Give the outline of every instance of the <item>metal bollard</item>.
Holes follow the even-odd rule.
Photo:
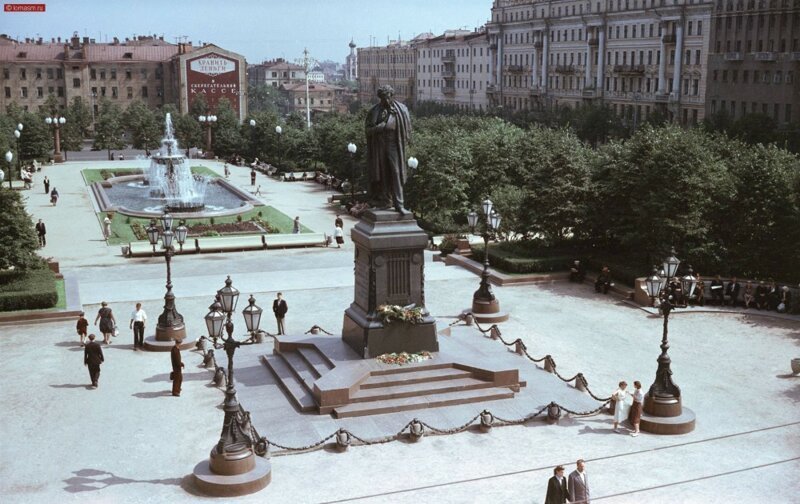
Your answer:
[[[420,421],[415,418],[410,424],[409,429],[410,427],[410,432],[409,436],[412,441],[415,442],[419,441],[424,435],[424,427]]]
[[[545,371],[552,373],[554,372],[555,367],[555,363],[551,356],[547,355],[545,358],[544,367]]]
[[[212,364],[214,361],[214,353],[213,348],[212,350],[208,350],[205,354],[203,360],[203,364],[206,368],[210,368]]]
[[[464,321],[467,326],[472,326],[474,322],[474,317],[471,313],[467,313],[464,317]]]
[[[345,451],[350,446],[351,442],[351,435],[347,431],[343,429],[339,429],[335,435],[337,447],[340,451]]]
[[[549,423],[557,423],[561,415],[561,409],[555,402],[551,402],[548,406],[547,413]]]
[[[488,432],[492,427],[494,422],[494,418],[492,414],[488,410],[484,410],[480,415],[480,428],[483,433]]]
[[[490,329],[490,335],[491,339],[495,340],[499,339],[500,335],[500,331],[498,327],[494,324]]]
[[[515,352],[519,355],[524,355],[526,348],[525,344],[523,343],[521,339],[517,339],[515,343]]]
[[[222,386],[226,379],[225,372],[225,367],[217,367],[213,378],[213,382],[217,387]]]

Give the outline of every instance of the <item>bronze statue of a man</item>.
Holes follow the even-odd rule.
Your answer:
[[[377,93],[381,101],[369,110],[366,119],[367,157],[367,170],[369,181],[369,197],[371,207],[382,209],[393,208],[401,214],[410,213],[405,209],[403,188],[407,174],[405,148],[410,139],[411,133],[410,117],[406,106],[393,99],[394,91],[390,85],[380,87]]]

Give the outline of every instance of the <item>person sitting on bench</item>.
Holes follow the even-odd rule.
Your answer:
[[[792,294],[787,285],[784,285],[780,291],[779,299],[779,303],[776,308],[779,313],[784,313],[788,312],[791,308],[791,294]]]
[[[607,266],[603,266],[601,271],[596,280],[595,285],[595,291],[599,293],[602,289],[603,294],[607,294],[610,286],[611,286],[611,276],[609,268]]]
[[[697,274],[696,281],[696,285],[691,300],[695,306],[704,306],[705,300],[705,283],[702,279],[700,274]]]
[[[755,292],[752,284],[749,280],[745,286],[743,296],[744,308],[749,309],[751,304],[755,301]]]
[[[736,277],[734,276],[728,284],[725,289],[725,296],[729,297],[729,302],[732,307],[736,306],[739,293],[741,286],[738,282]]]
[[[767,309],[768,297],[768,293],[769,291],[763,280],[758,283],[759,284],[756,290],[755,303],[756,301],[756,307],[758,310]]]
[[[711,283],[710,288],[712,299],[712,303],[715,304],[722,305],[724,302],[724,284],[721,279],[719,274]]]
[[[570,282],[575,282],[582,283],[584,280],[586,274],[585,267],[581,264],[580,260],[575,260],[573,264],[570,268],[570,274],[569,278]]]

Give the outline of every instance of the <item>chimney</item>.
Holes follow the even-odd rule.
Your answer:
[[[57,42],[58,43],[60,44],[61,42],[61,38],[60,36],[56,38]]]
[[[89,37],[83,37],[83,44],[89,44],[89,40],[90,41]]]
[[[43,41],[43,38],[41,37],[39,37],[37,43],[38,45],[42,45]]]
[[[113,37],[113,45],[119,45],[119,41],[118,37],[114,36],[116,37]]]
[[[93,38],[89,39],[89,42],[92,44],[96,43],[95,42],[95,40],[96,39]]]
[[[70,48],[69,44],[64,43],[64,60],[69,60],[70,58]]]

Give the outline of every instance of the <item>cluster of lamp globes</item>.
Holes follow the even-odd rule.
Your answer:
[[[672,248],[670,256],[664,260],[661,271],[657,271],[657,267],[654,266],[651,274],[645,281],[647,291],[649,296],[654,300],[661,294],[662,290],[668,287],[670,279],[676,277],[677,271],[681,261],[676,257],[674,248]],[[690,264],[686,275],[680,278],[681,286],[686,298],[691,298],[697,284],[697,279],[693,274],[693,270]]]
[[[209,124],[213,123],[217,121],[217,116],[215,115],[199,115],[198,120],[202,123],[209,123]]]
[[[501,220],[502,219],[500,215],[493,207],[493,202],[488,198],[481,203],[481,208],[483,213],[486,218],[486,224],[489,230],[495,231],[499,229]],[[474,231],[478,224],[479,214],[472,210],[467,216],[469,226]]]
[[[229,275],[224,287],[217,291],[218,299],[209,308],[209,313],[204,317],[209,335],[215,341],[222,336],[223,329],[225,325],[226,315],[230,316],[235,311],[239,296],[239,292],[233,285]],[[259,328],[263,309],[256,305],[254,296],[251,294],[248,301],[248,305],[242,311],[248,333],[258,332]]]
[[[51,125],[58,127],[66,123],[66,119],[64,117],[60,116],[52,116],[54,117],[49,117],[45,118],[45,120],[46,124]]]
[[[181,250],[188,234],[188,228],[182,224],[177,227],[174,232],[172,231],[173,217],[166,211],[160,218],[163,230],[160,232],[157,226],[155,220],[152,220],[150,225],[146,230],[149,242],[154,246],[154,250],[160,236],[164,248],[169,250],[172,246],[173,240],[176,238]]]

